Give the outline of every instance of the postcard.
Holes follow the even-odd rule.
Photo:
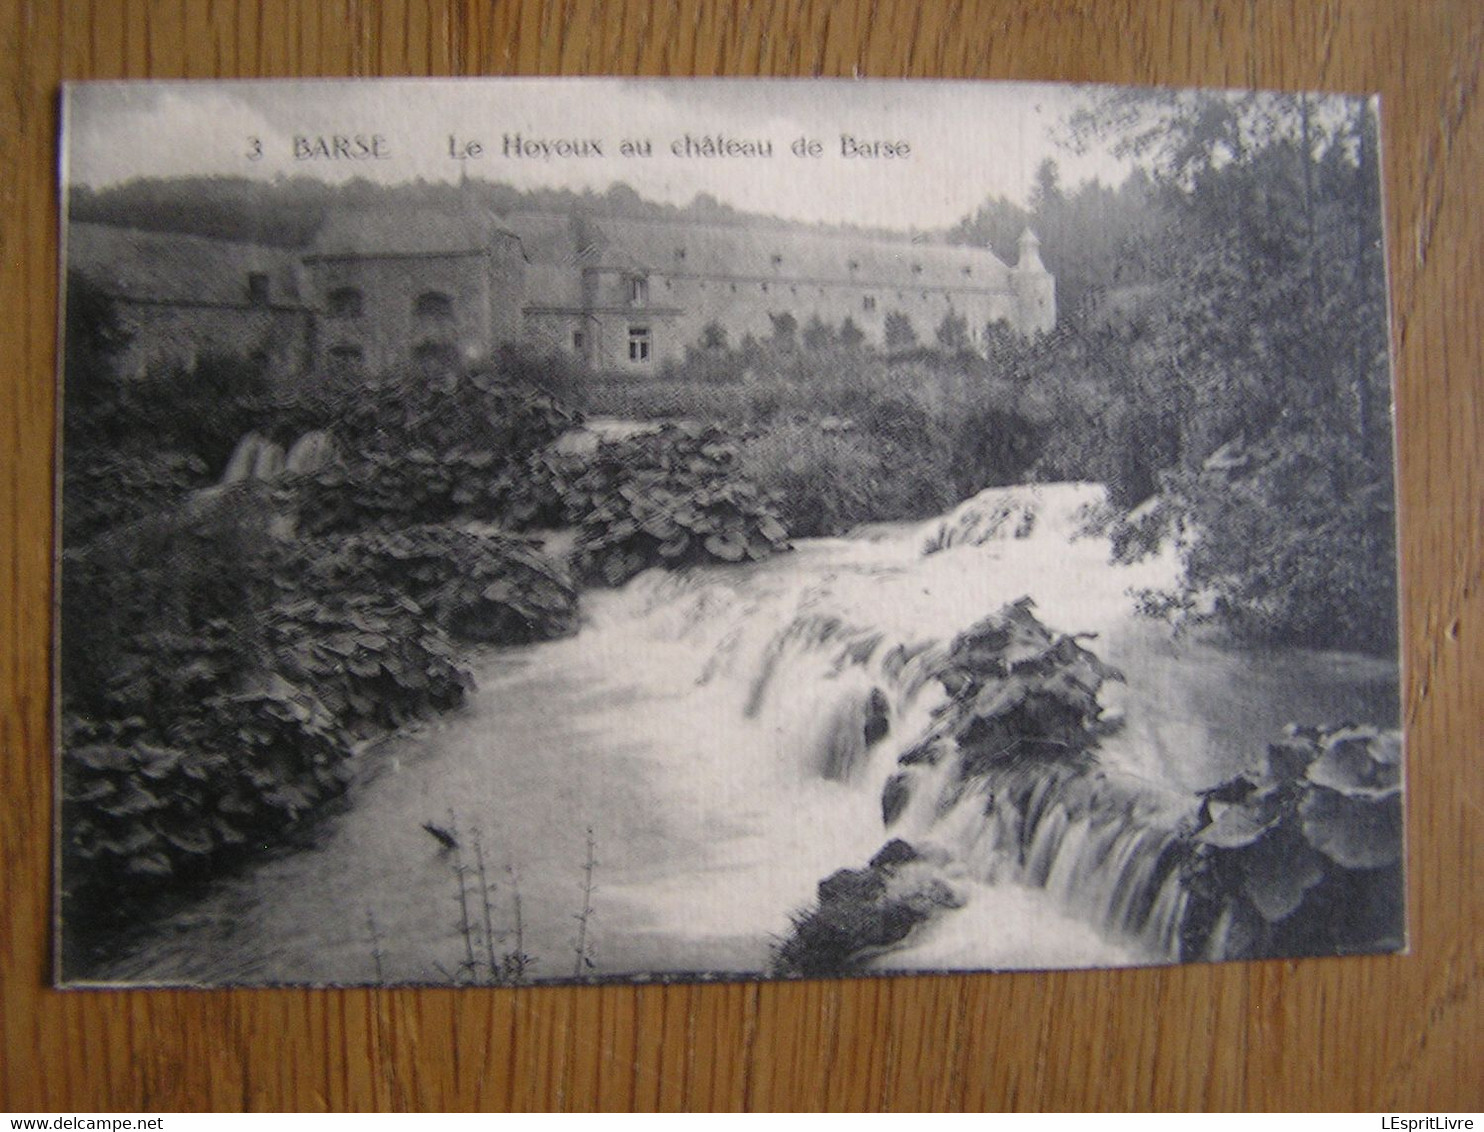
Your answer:
[[[1338,95],[951,82],[496,79],[72,83],[64,93],[57,733],[57,981],[68,986],[458,985],[785,978],[1119,966],[1396,952],[1406,949],[1391,377],[1375,101]]]

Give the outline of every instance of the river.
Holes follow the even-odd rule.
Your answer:
[[[501,958],[520,951],[532,979],[756,975],[823,876],[864,863],[890,835],[939,844],[961,862],[964,905],[874,963],[878,969],[1005,969],[1170,962],[1179,895],[1153,871],[1154,827],[1190,806],[1194,791],[1231,775],[1288,721],[1397,723],[1397,668],[1376,658],[1298,650],[1236,650],[1181,637],[1134,614],[1131,590],[1168,583],[1176,566],[1170,557],[1112,567],[1105,539],[1078,536],[1081,510],[1101,497],[1095,485],[1044,485],[990,490],[934,523],[874,527],[849,538],[802,540],[793,552],[759,564],[643,574],[620,590],[584,594],[584,625],[575,639],[473,654],[478,690],[463,710],[370,750],[346,801],[294,847],[278,849],[217,880],[203,896],[169,913],[96,974],[100,982],[187,984],[336,984],[480,981]],[[934,652],[987,613],[1028,594],[1040,619],[1058,631],[1097,633],[1087,645],[1128,677],[1106,697],[1125,723],[1105,741],[1100,759],[1132,803],[1125,825],[1073,828],[1048,805],[1039,864],[1009,869],[995,863],[981,808],[910,809],[889,833],[883,828],[880,793],[900,754],[924,731],[943,692],[927,675]],[[870,705],[886,705],[887,736],[868,746],[860,726]]]

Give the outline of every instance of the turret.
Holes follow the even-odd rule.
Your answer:
[[[1011,274],[1011,286],[1016,298],[1017,315],[1016,324],[1021,333],[1027,335],[1050,331],[1054,327],[1056,319],[1055,282],[1040,258],[1040,240],[1027,226],[1018,241],[1019,259]]]
[[[1018,254],[1017,271],[1046,271],[1039,252],[1040,240],[1030,228],[1026,227],[1020,236],[1018,242]]]

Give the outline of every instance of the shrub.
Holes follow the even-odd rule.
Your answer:
[[[304,581],[321,599],[338,593],[374,590],[411,599],[436,624],[455,637],[506,644],[519,644],[568,635],[577,628],[577,593],[564,573],[524,540],[499,533],[480,533],[448,526],[422,525],[390,531],[374,531],[312,541],[303,548]]]
[[[759,560],[787,547],[787,534],[770,499],[738,470],[736,446],[718,429],[668,426],[659,431],[599,445],[576,480],[567,485],[565,497],[568,514],[580,520],[576,557],[581,574],[616,586],[651,565],[674,567],[698,563]]]
[[[61,506],[61,518],[64,546],[76,547],[112,527],[127,524],[181,500],[188,492],[210,484],[208,464],[200,457],[182,450],[132,444],[124,449],[81,443],[64,447],[64,475]]]
[[[62,561],[60,661],[64,711],[117,719],[140,715],[161,729],[179,713],[194,709],[205,693],[235,690],[233,680],[263,651],[262,612],[274,600],[273,565],[279,547],[271,535],[275,498],[265,485],[248,483],[197,501],[193,506],[165,510],[107,532],[85,546],[66,549]]]
[[[370,390],[333,429],[343,462],[307,478],[301,489],[300,528],[312,534],[467,517],[493,519],[501,516],[509,488],[508,474],[577,423],[578,416],[547,395],[484,375],[461,377],[445,388],[421,379],[396,380]]]
[[[91,929],[130,923],[143,902],[166,884],[201,878],[225,861],[276,837],[299,817],[342,790],[347,780],[351,747],[347,735],[313,693],[266,674],[242,692],[209,696],[161,732],[138,717],[101,722],[73,717],[66,722],[62,768],[63,827],[61,897],[67,909],[71,961],[85,958]]]
[[[1184,882],[1191,899],[1182,927],[1182,959],[1239,958],[1353,953],[1399,947],[1404,941],[1400,735],[1365,726],[1335,728],[1290,728],[1282,740],[1269,746],[1263,765],[1206,791],[1198,827],[1193,834]]]
[[[1378,470],[1341,438],[1275,435],[1232,458],[1232,465],[1165,473],[1158,505],[1137,513],[1114,531],[1115,543],[1130,558],[1175,537],[1186,566],[1178,589],[1146,596],[1149,607],[1202,611],[1196,615],[1242,638],[1315,647],[1346,647],[1386,653],[1396,648],[1397,603],[1394,549],[1394,515],[1389,466]]]

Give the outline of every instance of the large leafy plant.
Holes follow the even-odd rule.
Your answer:
[[[1181,935],[1186,958],[1232,958],[1356,952],[1401,945],[1404,929],[1402,886],[1403,825],[1400,736],[1371,727],[1289,728],[1282,740],[1270,745],[1262,765],[1206,791],[1187,869],[1186,885],[1191,901]]]
[[[392,381],[372,389],[348,405],[345,417],[330,424],[343,460],[309,478],[303,486],[299,520],[302,531],[312,534],[460,518],[501,519],[510,489],[510,473],[576,423],[579,418],[547,394],[477,374],[443,384],[421,380]]]
[[[580,474],[563,486],[566,514],[580,522],[576,556],[578,568],[585,576],[615,586],[648,567],[757,561],[788,548],[787,534],[771,499],[738,471],[736,446],[719,429],[669,425],[652,433],[600,444]]]

